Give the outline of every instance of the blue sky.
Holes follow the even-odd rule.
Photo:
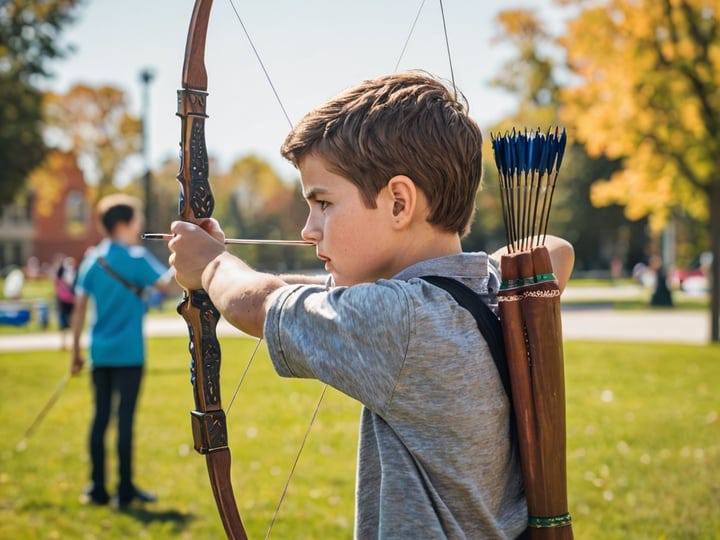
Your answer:
[[[368,0],[362,1],[294,0],[233,1],[293,122],[299,120],[304,113],[338,92],[363,80],[393,71],[422,0]],[[64,41],[77,47],[74,55],[53,65],[56,76],[48,85],[53,91],[64,92],[78,82],[93,85],[110,84],[122,88],[129,97],[131,111],[141,114],[140,70],[148,67],[156,74],[150,88],[149,148],[153,166],[177,154],[180,121],[175,115],[176,91],[179,86],[185,40],[193,2],[189,0],[89,0],[80,12],[79,20],[64,32]],[[209,83],[207,138],[209,150],[224,168],[239,157],[254,152],[269,161],[284,178],[295,177],[294,170],[279,157],[278,149],[290,127],[270,88],[228,0],[215,0],[211,17],[206,54]],[[553,25],[562,23],[550,0],[445,0],[444,5],[456,83],[468,99],[472,115],[484,129],[513,110],[515,105],[511,97],[488,85],[509,52],[490,43],[495,33],[494,19],[499,10],[530,6]],[[422,68],[449,79],[450,75],[438,0],[426,0],[416,27],[399,68]]]

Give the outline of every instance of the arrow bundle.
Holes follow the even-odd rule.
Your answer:
[[[567,501],[565,392],[559,285],[554,275],[549,252],[544,245],[553,194],[566,143],[566,133],[556,131],[545,133],[513,133],[493,138],[492,142],[500,178],[500,189],[507,235],[508,254],[501,257],[502,286],[498,296],[500,317],[511,382],[513,408],[518,437],[518,444],[528,506],[529,537],[533,540],[571,540],[573,535]]]
[[[514,130],[502,136],[491,136],[496,163],[500,177],[500,188],[509,253],[525,250],[544,243],[546,235],[551,204],[559,169],[563,158],[567,139],[565,129],[559,135],[557,127],[554,132],[541,133],[539,129],[535,133],[529,132],[519,133]]]

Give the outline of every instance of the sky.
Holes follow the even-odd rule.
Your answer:
[[[394,71],[422,0],[232,0],[255,46],[292,123],[340,91],[367,79]],[[72,55],[51,65],[56,76],[44,85],[50,90],[64,94],[75,84],[112,85],[125,90],[131,111],[141,117],[143,89],[139,74],[146,68],[155,74],[149,87],[148,152],[153,168],[178,154],[180,122],[175,113],[186,37],[193,0],[88,0],[79,11],[78,20],[63,31],[63,41],[76,49]],[[208,150],[223,169],[242,156],[253,153],[268,161],[283,178],[295,178],[295,170],[278,155],[280,146],[290,128],[229,0],[214,0],[205,54],[209,80],[206,131]],[[491,42],[496,34],[495,17],[500,10],[522,7],[531,8],[552,26],[563,23],[549,0],[446,0],[443,4],[456,85],[468,99],[471,114],[484,130],[514,110],[513,97],[489,84],[512,51]],[[426,0],[398,69],[424,69],[449,80],[451,76],[439,0]]]

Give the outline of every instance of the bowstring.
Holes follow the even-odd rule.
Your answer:
[[[296,469],[297,465],[317,416],[327,390],[328,385],[324,384],[319,398],[291,467],[290,473],[284,485],[280,499],[277,505],[265,536],[267,540],[275,523],[281,507]],[[292,130],[293,124],[279,94],[239,12],[232,0],[228,1],[248,41],[281,110]],[[457,91],[444,9],[442,0],[439,0],[445,44],[448,58],[448,62],[455,99],[457,99]],[[243,373],[237,385],[227,408],[226,415],[228,414],[258,350],[263,340],[259,338]],[[409,32],[395,66],[394,71],[397,70],[409,44],[426,1],[422,0],[414,19]]]
[[[425,4],[426,0],[422,0],[408,34],[400,54],[394,68],[394,71],[397,71],[413,34],[422,11]]]
[[[454,74],[454,70],[449,41],[449,37],[443,3],[443,1],[439,0],[443,30],[444,39],[448,60],[450,74],[454,96],[454,99],[457,100],[457,88]],[[427,0],[421,0],[421,2],[403,46],[394,68],[394,71],[397,71],[404,56],[410,41],[414,33],[417,24],[426,1]]]
[[[256,343],[254,349],[238,382],[231,398],[228,405],[227,405],[225,414],[228,416],[239,390],[245,379],[247,375],[252,364],[256,354],[263,340],[262,338],[259,338]]]
[[[311,430],[314,424],[325,395],[328,385],[324,384],[319,398],[309,422],[298,450],[296,454],[271,521],[267,530],[265,538],[269,538],[271,532],[287,493],[291,481]],[[228,0],[231,7],[237,18],[271,89],[280,108],[289,125],[291,130],[294,126],[264,63],[233,1],[234,0]],[[259,338],[254,350],[240,379],[227,409],[226,416],[229,411],[232,404],[260,346],[263,338]]]
[[[280,500],[277,505],[275,510],[269,527],[266,533],[265,540],[269,538],[272,529],[279,513],[281,505],[286,495],[292,478],[309,435],[311,429],[307,429],[305,433],[300,445],[299,451],[296,454],[294,461],[292,465],[290,474],[285,482]],[[326,383],[323,387],[320,397],[313,412],[310,422],[310,426],[312,426],[316,418],[328,387]]]
[[[279,106],[281,109],[291,129],[293,128],[293,123],[280,97],[278,92],[260,55],[233,1],[234,0],[228,0],[231,7],[249,43],[260,66],[271,89]]]
[[[450,50],[449,38],[447,29],[446,20],[443,4],[443,0],[439,0],[441,15],[443,26],[444,37],[448,59],[449,68],[450,72],[454,95],[455,100],[457,100],[457,88],[455,80],[452,58]]]

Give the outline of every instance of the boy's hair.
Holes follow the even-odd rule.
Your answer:
[[[468,232],[475,208],[474,204],[482,173],[482,136],[479,127],[469,116],[465,98],[457,95],[438,79],[423,71],[408,71],[369,80],[345,91],[305,116],[288,135],[281,149],[281,154],[298,168],[304,158],[311,154],[324,160],[329,170],[344,177],[358,187],[367,208],[376,208],[376,197],[393,176],[402,175],[409,177],[426,196],[430,209],[428,222],[448,232],[456,232],[463,236]]]
[[[102,198],[97,205],[98,217],[103,230],[108,235],[112,235],[118,223],[129,223],[140,210],[142,205],[139,199],[126,194],[116,193]]]

